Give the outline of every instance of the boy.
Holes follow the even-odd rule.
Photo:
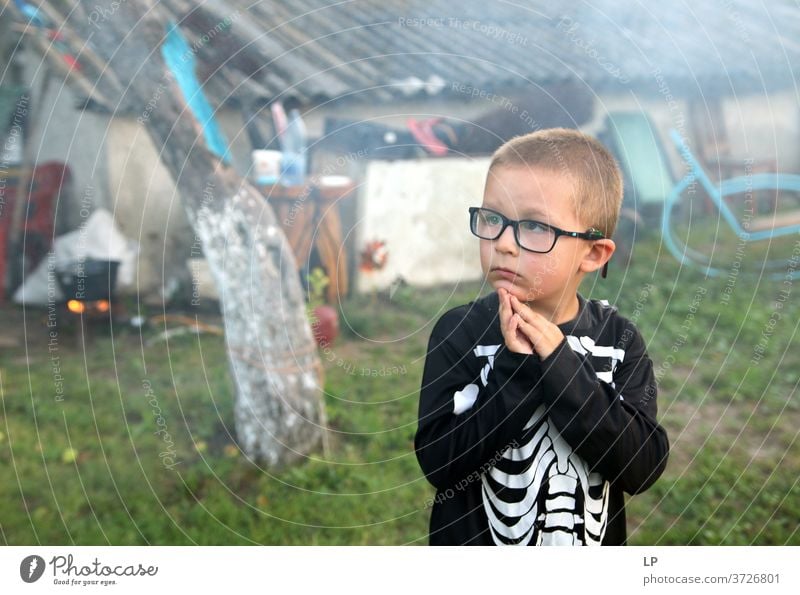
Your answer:
[[[423,473],[437,489],[430,520],[430,545],[596,545],[625,545],[624,492],[635,494],[647,489],[664,472],[669,448],[666,432],[656,421],[656,382],[643,339],[633,324],[603,302],[584,299],[577,291],[585,274],[605,268],[616,247],[612,239],[622,199],[622,178],[616,162],[599,142],[573,130],[549,129],[514,138],[496,151],[491,161],[481,208],[470,208],[471,232],[480,238],[481,266],[495,292],[444,314],[432,329],[422,381],[415,449]]]

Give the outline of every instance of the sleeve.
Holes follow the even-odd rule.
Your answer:
[[[543,361],[542,392],[551,419],[564,438],[591,467],[630,494],[640,493],[652,485],[666,468],[669,446],[666,432],[656,421],[657,406],[656,401],[657,390],[652,363],[646,352],[643,339],[632,324],[628,323],[622,338],[628,337],[624,357],[613,372],[613,384],[599,379],[587,357],[577,354],[565,338],[556,350]]]
[[[508,446],[512,446],[538,405],[542,403],[539,384],[532,380],[540,376],[540,363],[537,357],[509,351],[505,345],[476,345],[467,339],[462,325],[448,313],[435,326],[429,341],[420,394],[418,428],[415,437],[415,452],[420,465],[428,481],[440,490],[451,487],[471,474],[494,464]]]

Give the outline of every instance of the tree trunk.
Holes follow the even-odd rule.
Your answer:
[[[109,66],[99,80],[106,96],[111,96],[107,89],[124,89],[115,108],[139,114],[162,159],[176,181],[190,223],[201,245],[219,290],[229,361],[236,389],[235,416],[237,440],[246,455],[275,467],[306,456],[325,442],[326,419],[322,394],[322,370],[305,310],[305,304],[292,251],[268,203],[259,192],[207,149],[200,125],[188,107],[159,50],[168,26],[157,5],[145,0],[127,0],[99,24],[90,25],[93,3],[81,2],[66,20],[76,33],[90,42],[96,57]],[[58,10],[60,2],[49,2],[49,12]]]
[[[238,440],[245,453],[273,465],[287,462],[312,451],[324,437],[325,415],[320,388],[322,375],[316,348],[305,312],[305,301],[301,291],[294,259],[287,241],[263,196],[228,168],[218,167],[210,176],[208,172],[214,165],[197,160],[181,172],[179,179],[191,178],[205,181],[206,185],[198,195],[213,198],[197,205],[195,201],[184,201],[190,222],[200,240],[219,289],[224,320],[228,354],[237,389],[235,415]],[[190,192],[196,197],[198,189],[185,182],[178,185],[183,196]],[[208,168],[204,177],[202,168]]]

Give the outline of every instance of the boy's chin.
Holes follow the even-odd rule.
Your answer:
[[[526,288],[521,287],[508,280],[502,279],[494,279],[491,284],[496,291],[502,288],[508,291],[512,295],[522,302],[530,302],[535,300],[535,292]]]

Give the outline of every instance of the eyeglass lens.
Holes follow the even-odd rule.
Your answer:
[[[545,252],[550,250],[557,236],[553,230],[535,221],[528,221],[522,220],[517,227],[517,240],[523,248],[533,251]],[[474,212],[472,220],[472,230],[474,234],[483,239],[493,240],[498,238],[503,231],[504,221],[500,215],[488,210],[480,209]]]

